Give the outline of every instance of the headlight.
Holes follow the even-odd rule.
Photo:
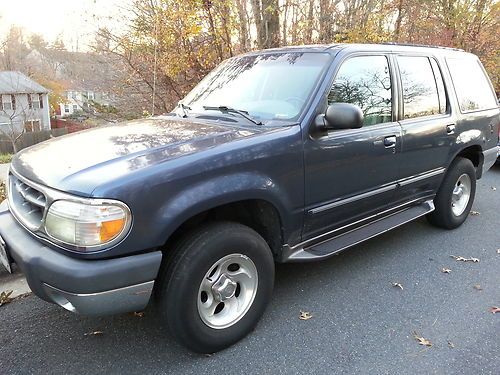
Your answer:
[[[53,202],[48,211],[45,221],[45,230],[48,235],[57,241],[84,249],[82,250],[94,250],[104,245],[114,243],[120,240],[126,235],[131,223],[130,211],[125,205],[119,202],[93,203],[88,204],[63,200]]]

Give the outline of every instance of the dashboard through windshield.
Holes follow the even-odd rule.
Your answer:
[[[227,60],[204,78],[185,98],[181,103],[195,113],[206,112],[208,107],[223,107],[233,108],[246,113],[253,118],[259,121],[280,120],[296,120],[302,112],[307,101],[330,57],[328,53],[315,53],[290,52],[282,53],[240,56]]]

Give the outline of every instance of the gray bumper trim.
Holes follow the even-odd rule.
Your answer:
[[[117,289],[97,293],[83,294],[79,294],[67,292],[46,284],[43,285],[46,293],[53,302],[72,312],[87,315],[108,315],[131,311],[139,311],[145,308],[148,303],[153,290],[154,281],[148,282]]]
[[[162,258],[161,250],[142,254],[125,256],[121,258],[98,260],[77,259],[51,248],[33,236],[15,220],[3,202],[0,206],[0,234],[7,245],[7,249],[10,255],[25,275],[30,288],[38,297],[85,314],[105,314],[115,312],[127,312],[142,309],[144,300],[149,300],[150,292],[158,273]],[[130,299],[127,305],[125,302],[125,297]],[[72,305],[65,306],[69,301]],[[110,297],[110,302],[104,299]]]

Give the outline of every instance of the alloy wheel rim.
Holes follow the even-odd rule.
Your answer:
[[[452,193],[451,204],[452,211],[455,216],[459,216],[463,214],[469,202],[471,193],[471,180],[468,174],[462,174],[458,179],[455,185]]]
[[[235,253],[223,257],[211,266],[205,275],[199,287],[197,304],[199,316],[204,323],[208,326],[215,329],[222,329],[230,327],[239,321],[248,311],[254,301],[258,285],[258,275],[256,267],[252,260],[248,257],[242,254]]]

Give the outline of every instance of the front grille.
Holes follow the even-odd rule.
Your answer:
[[[14,214],[17,216],[20,221],[31,229],[39,229],[41,226],[47,202],[47,198],[43,193],[27,183],[18,178],[14,174],[9,174],[9,201]]]

